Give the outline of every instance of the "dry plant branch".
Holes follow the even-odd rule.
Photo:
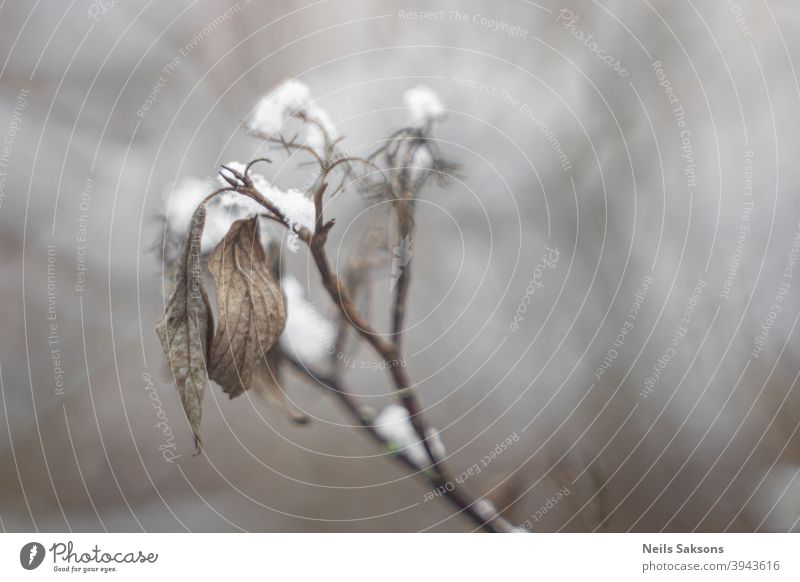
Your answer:
[[[325,220],[325,201],[357,180],[355,167],[366,169],[367,190],[376,192],[392,205],[400,246],[409,243],[414,234],[415,199],[429,172],[439,162],[432,154],[422,129],[410,127],[393,132],[387,141],[366,157],[344,155],[336,148],[341,138],[332,135],[326,114],[311,104],[291,114],[319,137],[317,146],[269,133],[271,118],[251,132],[289,153],[306,152],[320,167],[310,195],[314,217],[300,218],[295,204],[309,202],[303,193],[282,193],[251,173],[254,164],[271,160],[258,157],[240,168],[224,164],[219,176],[227,186],[205,196],[194,215],[198,217],[185,241],[174,290],[159,333],[198,444],[202,388],[208,378],[206,367],[232,398],[250,388],[251,377],[268,386],[271,394],[280,393],[273,370],[265,379],[264,363],[276,365],[283,361],[333,395],[375,442],[394,453],[396,459],[441,491],[459,513],[469,517],[479,528],[494,532],[517,531],[485,500],[468,496],[433,445],[436,433],[429,423],[404,364],[401,339],[409,295],[411,264],[409,255],[398,274],[392,302],[391,333],[386,339],[356,303],[355,296],[367,283],[368,273],[377,261],[372,257],[350,264],[344,282],[332,267],[325,247],[336,219]],[[308,247],[322,285],[341,315],[335,349],[342,350],[350,329],[357,339],[371,347],[385,365],[394,390],[416,438],[424,450],[425,462],[396,447],[346,387],[341,369],[334,365],[331,372],[322,372],[310,363],[284,353],[277,341],[285,326],[286,310],[277,272],[260,248],[258,218],[283,225]],[[198,271],[206,208],[214,198],[234,192],[254,202],[262,209],[234,223],[211,256],[220,320],[212,337],[213,318]],[[341,167],[346,175],[334,191],[328,192],[329,178]],[[384,239],[380,246],[388,250],[389,229],[376,229],[370,236]],[[224,309],[233,309],[243,317],[226,318]],[[294,109],[297,99],[296,94],[288,101]],[[378,166],[382,155],[388,168]]]

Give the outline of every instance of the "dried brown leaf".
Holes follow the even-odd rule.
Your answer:
[[[172,370],[183,407],[194,435],[196,450],[200,453],[201,441],[199,433],[202,411],[202,401],[207,375],[206,369],[207,351],[213,326],[212,317],[207,295],[203,285],[200,243],[205,222],[206,206],[204,202],[196,210],[192,219],[190,231],[184,244],[184,251],[176,271],[174,288],[168,300],[164,317],[157,323],[156,330]]]
[[[209,360],[209,376],[232,398],[241,394],[252,386],[254,372],[284,330],[286,314],[283,295],[276,276],[267,260],[259,239],[257,217],[236,221],[209,258],[209,268],[215,281],[218,316],[218,326],[211,345]]]

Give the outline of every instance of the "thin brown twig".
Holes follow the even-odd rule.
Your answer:
[[[392,451],[394,458],[416,474],[424,478],[432,487],[439,492],[462,513],[478,524],[481,529],[491,533],[506,533],[518,530],[505,519],[499,516],[487,520],[485,515],[479,510],[478,501],[473,501],[463,494],[459,488],[447,486],[451,483],[456,484],[453,479],[445,474],[421,470],[403,450]],[[340,380],[330,375],[325,375],[289,356],[288,360],[295,370],[302,374],[325,390],[330,391],[359,425],[368,432],[372,439],[388,450],[391,443],[380,434],[372,420],[364,415],[354,396]]]
[[[266,141],[280,146],[287,150],[287,152],[291,152],[291,150],[304,151],[314,157],[320,166],[324,166],[324,161],[314,149],[304,144],[297,143],[294,137],[291,141],[287,141],[282,135],[280,138],[274,138],[272,137],[266,138]]]
[[[415,193],[408,183],[408,167],[414,155],[415,148],[410,146],[398,171],[392,167],[392,171],[395,176],[391,182],[395,189],[393,193],[394,205],[397,215],[398,231],[398,246],[401,262],[395,285],[392,312],[392,324],[391,331],[394,342],[400,350],[403,334],[403,327],[407,308],[408,294],[410,285],[412,254],[404,247],[412,245],[415,230],[414,215],[414,203]]]

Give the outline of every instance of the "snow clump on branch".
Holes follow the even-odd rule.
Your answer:
[[[326,111],[314,103],[308,86],[295,79],[288,79],[262,98],[246,120],[244,126],[250,134],[265,139],[278,137],[284,129],[285,123],[294,117],[304,123],[305,128],[304,135],[305,145],[313,149],[320,157],[325,158],[327,150],[338,136],[335,126]]]
[[[444,118],[444,108],[436,92],[424,85],[419,85],[415,87],[407,90],[402,94],[406,105],[409,110],[410,120],[410,124],[417,129],[427,129],[433,122],[440,121]]]
[[[383,409],[375,420],[375,430],[396,449],[403,452],[417,467],[423,468],[430,464],[424,444],[419,440],[414,428],[409,419],[408,411],[402,406],[395,404],[390,404]],[[446,453],[444,445],[438,433],[433,429],[429,429],[427,438],[435,457],[442,458]]]
[[[274,186],[261,174],[250,172],[249,176],[256,190],[276,207],[281,212],[288,222],[289,230],[287,242],[288,248],[293,252],[298,251],[298,240],[297,231],[301,228],[305,228],[313,232],[316,218],[314,203],[309,197],[299,190],[291,189],[284,191]],[[241,195],[232,193],[225,193],[220,197],[236,208],[245,211],[245,215],[267,211],[253,200]],[[229,185],[225,178],[236,180],[235,175],[224,167],[217,179],[225,186]],[[246,168],[245,164],[238,162],[230,162],[225,166],[243,175]]]
[[[286,326],[280,338],[281,347],[286,353],[294,355],[301,363],[309,364],[316,364],[324,361],[330,352],[334,340],[335,332],[332,323],[319,314],[315,306],[307,300],[301,283],[294,276],[285,276],[282,281],[282,287],[286,296],[287,310]]]

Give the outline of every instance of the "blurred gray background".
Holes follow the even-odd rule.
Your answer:
[[[319,389],[289,375],[286,387],[293,401],[316,418],[309,427],[293,427],[280,413],[246,397],[228,401],[216,386],[206,392],[203,426],[206,455],[193,458],[191,436],[153,328],[163,309],[159,214],[166,185],[183,176],[213,176],[220,163],[251,158],[265,151],[239,125],[261,95],[289,76],[304,80],[354,148],[369,148],[406,119],[401,92],[422,82],[438,92],[449,114],[434,134],[442,151],[462,165],[460,177],[445,188],[427,187],[420,206],[408,339],[408,369],[457,473],[474,465],[511,434],[520,439],[464,484],[475,496],[487,494],[514,523],[529,521],[537,531],[784,531],[797,528],[800,515],[797,360],[799,270],[792,248],[800,229],[797,59],[800,13],[795,2],[604,1],[575,3],[323,0],[316,2],[114,2],[9,0],[0,4],[0,318],[0,525],[6,531],[469,531],[474,527],[439,500],[425,502],[426,486],[380,452]],[[352,192],[334,206],[333,252],[352,242],[360,200]],[[384,372],[351,370],[347,378],[375,409],[392,401]],[[146,375],[152,378],[177,444],[177,462],[165,463]],[[303,251],[288,257],[288,270],[309,283],[315,303],[327,316],[334,313]],[[559,249],[557,267],[544,271],[516,332],[510,326],[547,246]],[[309,169],[275,165],[265,170],[282,187],[300,187]],[[653,277],[635,321],[628,318],[643,280]],[[566,487],[570,494],[541,512],[556,492]],[[389,288],[378,286],[376,307],[385,306]],[[645,386],[667,353],[652,391]],[[372,362],[375,355],[361,349],[354,360]],[[424,20],[409,12],[438,11]],[[157,84],[157,97],[141,111]],[[623,343],[614,342],[627,321]]]

